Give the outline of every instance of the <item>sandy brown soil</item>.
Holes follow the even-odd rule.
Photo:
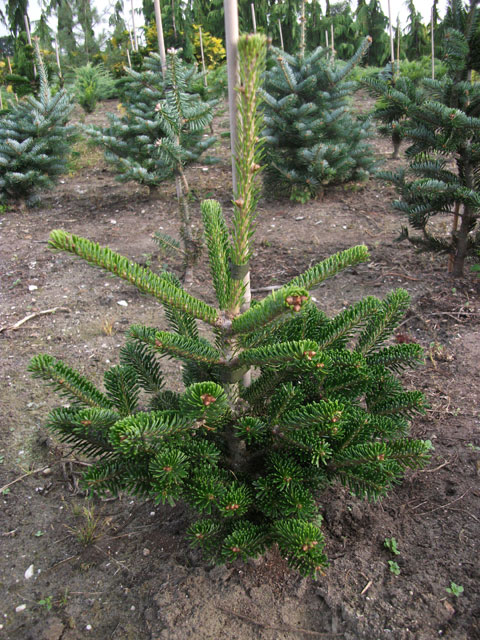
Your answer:
[[[431,404],[426,416],[413,422],[413,435],[432,440],[435,450],[430,467],[409,475],[388,498],[377,504],[362,503],[337,486],[321,496],[330,567],[319,582],[301,579],[275,550],[259,561],[224,567],[208,567],[198,553],[191,551],[182,536],[190,515],[184,507],[157,507],[125,497],[113,502],[87,501],[77,487],[81,466],[41,427],[49,409],[59,404],[58,398],[26,373],[31,356],[43,352],[60,357],[97,381],[110,363],[115,363],[130,323],[165,326],[161,307],[126,284],[67,256],[47,250],[48,231],[60,227],[94,240],[158,270],[162,264],[151,236],[158,229],[178,234],[172,184],[152,196],[135,184],[118,184],[98,153],[81,144],[73,169],[35,211],[13,208],[1,215],[0,268],[2,273],[0,323],[2,401],[0,409],[0,474],[1,500],[0,637],[15,640],[78,640],[86,638],[125,640],[290,640],[297,638],[388,640],[480,639],[479,568],[480,513],[479,344],[480,280],[470,273],[455,282],[446,273],[446,258],[415,253],[409,245],[394,243],[402,222],[391,210],[392,189],[373,179],[364,188],[334,188],[323,198],[304,205],[261,201],[251,283],[254,289],[282,283],[331,253],[364,242],[371,249],[371,262],[350,270],[312,292],[321,307],[332,313],[368,294],[381,296],[398,285],[409,290],[413,304],[399,333],[426,348],[426,364],[408,376],[408,386],[424,390]],[[203,197],[216,197],[229,210],[229,150],[223,145],[218,151],[223,161],[215,167],[192,166],[187,172],[196,198],[194,210]],[[191,290],[211,302],[206,266],[202,261]],[[97,522],[92,542],[85,545],[78,539],[88,532],[86,508]],[[385,538],[396,538],[401,555],[394,557],[382,545]],[[13,331],[12,326],[27,315],[58,307],[58,312],[35,316]],[[377,154],[386,159],[389,152],[388,140],[375,139]],[[458,598],[445,591],[452,581],[465,589]],[[395,560],[401,569],[398,577],[389,571],[388,560]],[[113,105],[103,105],[94,117],[99,122]],[[167,363],[173,386],[179,384],[176,369]],[[226,127],[226,116],[218,117],[216,128]]]

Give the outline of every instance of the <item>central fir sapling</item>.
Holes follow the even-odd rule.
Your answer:
[[[239,312],[243,297],[239,271],[249,257],[258,187],[261,117],[258,110],[259,89],[265,58],[265,38],[257,35],[240,37],[239,135],[237,148],[238,188],[231,234],[218,202],[209,199],[201,203],[213,284],[218,305],[214,307],[188,294],[173,275],[165,272],[158,275],[105,248],[64,231],[53,231],[50,242],[53,248],[67,251],[128,281],[163,304],[171,332],[138,325],[131,327],[129,340],[120,352],[120,364],[105,371],[103,392],[71,367],[47,354],[34,357],[29,370],[55,387],[71,404],[51,411],[47,424],[59,438],[94,460],[83,478],[85,488],[100,494],[125,492],[162,503],[187,502],[198,515],[187,531],[188,539],[214,561],[225,562],[257,556],[274,544],[303,575],[317,576],[327,565],[318,499],[320,489],[338,480],[356,495],[376,499],[384,495],[407,469],[422,466],[428,461],[429,443],[408,438],[409,419],[425,407],[421,392],[404,390],[396,374],[422,360],[422,349],[416,344],[387,344],[407,308],[410,296],[400,288],[381,300],[368,296],[332,318],[316,307],[308,291],[345,268],[369,259],[366,247],[359,246],[338,253],[309,269],[246,311]],[[180,361],[185,391],[177,392],[167,389],[161,367],[162,356]],[[248,388],[239,382],[246,368],[254,368],[257,374]],[[198,320],[209,326],[214,337],[210,342],[199,334]]]
[[[265,138],[266,166],[264,180],[266,194],[285,195],[294,200],[305,201],[322,193],[326,185],[367,179],[374,163],[372,150],[367,143],[370,127],[368,119],[357,118],[352,115],[349,99],[356,87],[356,83],[346,81],[348,74],[361,59],[372,41],[367,37],[352,58],[346,64],[333,59],[328,48],[319,47],[310,53],[304,53],[303,46],[298,54],[290,55],[280,49],[272,48],[272,65],[265,75]]]

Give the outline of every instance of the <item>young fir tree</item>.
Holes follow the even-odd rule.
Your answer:
[[[480,17],[480,10],[473,5],[466,21],[465,33],[450,29],[444,35],[444,60],[449,72],[440,80],[423,80],[423,90],[410,94],[406,91],[372,82],[371,87],[387,105],[386,110],[401,114],[404,119],[403,129],[411,144],[406,152],[409,159],[408,169],[395,172],[383,172],[379,175],[394,183],[401,198],[392,204],[395,208],[408,216],[409,225],[422,232],[421,236],[410,238],[411,242],[424,249],[448,253],[450,257],[449,268],[454,276],[462,276],[466,257],[475,254],[479,247],[478,222],[480,211],[480,82],[469,81],[469,32],[467,27],[476,25]],[[442,236],[432,225],[431,219],[437,215],[453,217],[451,237]],[[402,237],[408,238],[408,230],[404,229]]]
[[[120,117],[110,113],[108,127],[89,126],[85,129],[97,143],[104,148],[106,161],[113,166],[119,181],[134,181],[155,188],[166,179],[174,175],[179,159],[182,166],[198,160],[215,141],[214,136],[204,137],[205,129],[213,118],[214,101],[202,101],[199,95],[190,90],[197,77],[195,67],[185,65],[181,60],[177,51],[170,49],[167,54],[167,69],[164,77],[159,54],[152,53],[144,60],[144,70],[140,72],[126,68],[127,78],[123,88],[122,106],[126,114]],[[159,116],[158,105],[163,105],[169,110],[165,117]],[[175,145],[175,153],[159,153],[159,141],[162,141],[162,149],[172,150]],[[202,162],[209,162],[210,158],[202,156]],[[177,129],[180,137],[177,142]]]
[[[366,38],[353,57],[346,64],[333,60],[329,49],[319,47],[309,54],[304,54],[303,47],[298,55],[290,55],[279,49],[272,48],[275,57],[272,68],[265,73],[265,108],[266,168],[264,180],[266,194],[286,195],[295,200],[304,201],[322,192],[326,185],[356,180],[366,180],[373,165],[372,151],[366,141],[369,131],[369,121],[355,118],[351,114],[348,99],[356,84],[345,80],[349,72],[360,60],[369,46],[371,39]]]
[[[65,172],[66,162],[76,134],[75,127],[67,124],[73,106],[67,93],[63,89],[52,96],[50,90],[43,62],[37,43],[36,48],[36,62],[40,85],[38,96],[27,96],[17,104],[13,104],[9,112],[0,117],[0,202],[12,200],[25,200],[27,205],[32,205],[40,200],[37,192],[52,187],[58,176]]]
[[[338,480],[357,495],[377,499],[386,493],[407,468],[415,468],[426,463],[430,444],[407,437],[409,419],[425,405],[421,392],[404,390],[396,374],[421,360],[421,348],[417,344],[388,345],[388,339],[408,307],[408,294],[400,288],[381,300],[368,296],[331,319],[314,305],[308,291],[341,270],[368,259],[366,246],[348,249],[317,264],[246,311],[239,312],[243,297],[242,272],[247,266],[259,189],[257,182],[261,152],[261,118],[257,109],[265,52],[265,39],[257,35],[240,38],[239,124],[237,154],[238,184],[231,236],[219,203],[210,199],[201,204],[217,308],[189,295],[169,272],[158,275],[99,245],[60,230],[51,233],[51,246],[80,257],[128,281],[163,304],[171,332],[138,325],[131,328],[129,342],[121,349],[120,364],[105,372],[103,392],[68,365],[46,354],[34,357],[29,370],[55,387],[71,404],[51,411],[47,425],[63,440],[96,460],[83,477],[86,488],[101,494],[127,492],[162,503],[184,500],[200,515],[186,531],[191,544],[203,548],[208,557],[221,563],[256,556],[275,543],[302,574],[316,576],[326,565],[317,491]],[[184,392],[167,390],[160,364],[160,357],[176,358],[182,365]],[[246,368],[257,367],[258,375],[248,388],[239,383]],[[214,331],[212,343],[199,334],[199,319]]]
[[[362,83],[381,97],[377,101],[372,116],[378,123],[378,130],[382,135],[391,137],[393,148],[392,159],[398,159],[401,145],[407,134],[406,123],[406,107],[421,101],[422,91],[410,78],[398,74],[396,70],[392,73],[392,66],[390,62],[380,74],[376,77],[365,78]],[[389,95],[396,95],[401,99],[397,101],[383,97]]]

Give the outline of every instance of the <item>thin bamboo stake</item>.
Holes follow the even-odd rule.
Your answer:
[[[432,5],[431,14],[431,73],[432,79],[435,79],[435,63],[434,59],[435,55],[434,46],[434,9]]]
[[[397,17],[397,74],[401,73],[400,72],[400,23],[399,14]]]
[[[165,77],[166,71],[166,58],[164,38],[163,29],[162,18],[160,4],[160,0],[154,0],[155,15],[156,21],[157,33],[157,37],[162,68],[162,72]]]
[[[329,46],[329,41],[328,30],[325,30],[326,47],[328,50]]]
[[[128,29],[132,51],[135,51],[135,46],[134,44],[132,32],[130,28],[128,28]]]
[[[252,22],[253,28],[253,32],[256,33],[257,31],[256,19],[255,12],[255,7],[253,1],[251,4]]]
[[[230,130],[232,165],[232,182],[234,198],[236,198],[237,190],[237,176],[235,156],[236,156],[237,134],[237,119],[236,96],[235,88],[238,84],[238,40],[239,36],[238,19],[238,9],[237,0],[225,0],[224,4],[225,24],[227,63],[228,81],[228,92],[229,108]]]
[[[334,27],[332,22],[330,26],[331,28],[331,45],[332,59],[335,55],[334,42]]]
[[[202,64],[202,66],[204,85],[206,89],[208,86],[207,76],[206,69],[204,53],[203,42],[202,28],[203,27],[199,26],[199,35],[200,49]]]
[[[26,29],[27,37],[29,45],[32,46],[32,42],[30,28],[28,17],[25,13],[24,18],[24,20]],[[34,78],[36,78],[37,74],[36,66],[34,62],[33,67]]]
[[[60,81],[62,85],[62,73],[60,59],[59,52],[59,48],[58,43],[56,35],[54,39],[55,45],[56,59],[59,75]]]
[[[394,48],[393,31],[392,27],[391,10],[391,5],[390,0],[388,0],[388,12],[389,26],[390,46],[391,54],[391,58],[392,74],[394,71],[395,57]]]
[[[138,43],[136,30],[134,12],[134,0],[131,0],[131,13],[132,25],[133,35],[135,47],[135,51],[138,51]]]
[[[126,51],[127,57],[129,68],[132,69],[132,67],[131,60],[128,48],[127,46]]]
[[[7,61],[10,75],[12,75],[13,72],[12,69],[11,61],[9,56],[7,56]],[[15,96],[16,103],[18,103],[18,97],[16,93],[14,93],[14,98]]]
[[[278,24],[280,40],[281,48],[284,49],[284,44],[282,28],[280,19],[278,19]]]
[[[0,110],[3,110],[3,101],[1,87],[0,88]]]

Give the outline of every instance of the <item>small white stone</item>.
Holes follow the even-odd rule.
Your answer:
[[[304,219],[306,217],[304,216],[298,216],[294,219],[297,221],[300,221]]]
[[[18,613],[23,612],[26,608],[26,604],[23,604],[16,607],[15,612]]]
[[[115,219],[111,219],[110,222],[110,223],[114,225],[118,223],[117,222]]]
[[[29,291],[34,291],[38,289],[38,286],[32,284],[28,286]]]
[[[155,516],[155,511],[151,511],[153,512],[150,512],[150,515],[151,517]]]
[[[34,566],[32,563],[27,569],[24,574],[25,579],[28,580],[33,576],[34,572]]]
[[[119,306],[126,307],[128,306],[128,302],[124,300],[121,300],[117,301],[117,303]]]

